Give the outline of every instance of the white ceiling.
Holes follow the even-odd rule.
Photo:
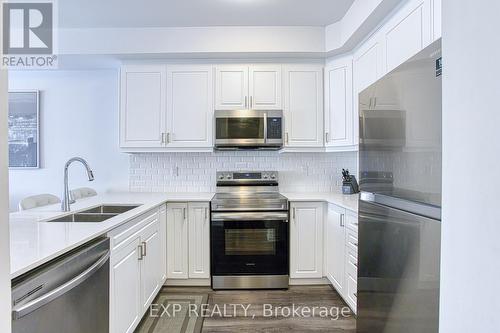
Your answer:
[[[339,21],[345,14],[355,0],[103,0],[64,0],[58,2],[59,10],[59,26],[65,28],[145,27],[216,26],[324,26]]]

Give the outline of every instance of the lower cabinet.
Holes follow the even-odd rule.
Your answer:
[[[171,203],[167,204],[167,279],[208,279],[210,275],[210,218],[209,203]]]
[[[328,214],[325,223],[325,245],[324,249],[325,253],[325,275],[332,285],[343,298],[355,313],[357,305],[357,252],[358,243],[357,228],[358,224],[357,219],[357,214],[333,204],[328,204]]]
[[[324,206],[323,202],[291,202],[290,237],[290,278],[319,278],[323,277],[323,228]]]
[[[113,230],[108,233],[111,243],[110,278],[110,332],[115,333],[133,332],[162,285],[164,281],[163,267],[165,267],[162,253],[163,243],[162,231],[161,209],[156,208]]]
[[[140,263],[139,258],[140,250],[139,249],[141,241],[139,236],[137,236],[121,249],[112,255],[111,264],[110,281],[110,304],[111,308],[110,315],[110,332],[116,333],[129,332],[133,332],[135,328],[141,319],[142,313],[140,270]]]
[[[325,227],[325,275],[339,293],[343,292],[345,287],[345,224],[345,210],[329,203],[328,208],[328,212]]]

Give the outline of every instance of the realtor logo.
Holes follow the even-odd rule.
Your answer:
[[[29,2],[29,1],[10,1],[3,4],[3,53],[2,66],[20,68],[54,68],[57,57],[54,54],[54,2],[46,0],[34,1]]]

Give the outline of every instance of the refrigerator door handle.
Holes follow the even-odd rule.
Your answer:
[[[368,192],[361,192],[360,196],[360,200],[365,202],[377,204],[388,207],[404,211],[412,214],[434,219],[437,220],[441,220],[441,207],[439,207],[423,203],[416,202],[380,194]]]

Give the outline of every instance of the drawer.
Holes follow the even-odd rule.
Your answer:
[[[108,234],[110,241],[110,246],[113,251],[120,247],[126,244],[126,241],[130,239],[140,231],[147,225],[153,221],[158,219],[159,217],[157,208],[155,208],[112,230]]]
[[[347,277],[347,302],[356,313],[357,301],[357,284],[355,280],[349,275]]]
[[[346,273],[351,276],[353,280],[357,281],[357,258],[354,252],[348,248],[347,247],[346,256]]]
[[[358,247],[358,236],[357,232],[352,230],[353,229],[346,228],[346,245],[348,248],[349,249],[353,251],[357,259]]]
[[[347,211],[346,216],[346,224],[347,228],[352,230],[353,231],[357,234],[358,230],[358,215],[352,212]]]

